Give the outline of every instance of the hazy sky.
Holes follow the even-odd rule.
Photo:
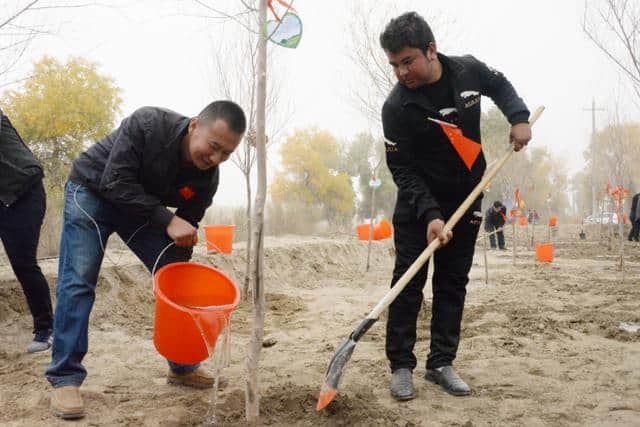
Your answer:
[[[415,10],[426,16],[438,16],[438,23],[447,22],[446,28],[433,27],[440,51],[446,54],[472,54],[506,74],[532,111],[539,104],[548,108],[535,128],[532,144],[548,147],[557,155],[563,156],[570,171],[575,173],[583,164],[582,152],[588,143],[591,127],[591,113],[582,110],[590,107],[592,99],[607,111],[596,113],[596,126],[601,127],[609,121],[617,103],[627,109],[622,117],[638,121],[638,112],[625,96],[631,93],[617,71],[585,36],[580,27],[584,4],[582,0],[540,0],[533,2],[510,0],[401,1],[391,2],[357,0],[360,4],[396,6],[402,11]],[[231,26],[187,14],[199,9],[191,1],[168,1],[104,2],[117,7],[94,7],[47,13],[46,22],[59,28],[56,35],[40,38],[29,51],[30,60],[46,54],[63,59],[71,55],[83,56],[100,63],[102,72],[113,77],[124,94],[123,116],[143,105],[163,106],[188,115],[196,115],[211,99],[211,67],[207,65],[222,30],[227,41],[233,38]],[[271,74],[284,80],[283,100],[292,106],[293,115],[285,131],[285,136],[297,128],[315,126],[329,131],[341,141],[365,130],[380,134],[379,124],[369,122],[354,106],[349,94],[350,83],[363,79],[348,58],[348,23],[352,2],[333,0],[296,0],[294,4],[304,24],[302,40],[297,49],[285,49],[269,43],[270,50],[278,49],[278,66]],[[244,181],[230,161],[223,165],[221,187],[213,204],[241,204],[244,200]],[[232,0],[214,2],[223,11],[233,6]],[[487,99],[482,99],[485,111],[492,103]],[[383,16],[385,22],[394,15]]]

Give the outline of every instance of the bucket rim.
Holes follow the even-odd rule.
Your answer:
[[[232,279],[222,271],[208,265],[196,262],[184,261],[166,264],[155,272],[153,279],[153,290],[156,297],[161,295],[166,303],[176,309],[185,312],[193,311],[198,312],[208,312],[223,311],[231,309],[235,309],[238,305],[240,300],[240,292],[238,287]],[[230,283],[234,287],[236,294],[233,302],[228,304],[204,307],[187,307],[178,304],[171,300],[159,287],[157,279],[162,272],[169,269],[181,266],[186,264],[199,266],[215,272],[220,275]]]
[[[205,229],[208,228],[235,228],[235,224],[216,224],[214,225],[205,225],[201,226]]]

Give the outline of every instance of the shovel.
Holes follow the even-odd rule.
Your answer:
[[[337,393],[344,367],[351,357],[358,341],[372,326],[378,319],[379,315],[391,304],[413,277],[440,245],[440,241],[436,237],[427,247],[382,299],[350,335],[341,342],[330,362],[327,371],[325,381],[322,386],[316,408],[318,411],[326,407],[333,399]],[[496,166],[487,173],[449,219],[446,223],[443,230],[444,235],[453,229],[456,224],[480,194],[489,184],[498,172],[515,152],[510,148],[497,162]],[[544,109],[541,105],[532,115],[530,119],[530,125],[534,124]]]

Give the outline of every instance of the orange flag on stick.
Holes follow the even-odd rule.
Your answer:
[[[457,152],[459,156],[470,171],[481,150],[481,144],[478,143],[468,138],[463,135],[461,129],[454,125],[437,119],[430,118],[428,119],[439,124]]]

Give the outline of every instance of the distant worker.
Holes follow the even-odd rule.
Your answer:
[[[497,234],[498,246],[500,250],[506,250],[503,229],[507,219],[506,214],[506,207],[499,201],[495,201],[493,205],[486,212],[484,220],[484,228],[486,233],[493,233],[489,235],[491,248],[496,250],[496,239],[495,235]]]
[[[630,213],[629,217],[632,228],[628,237],[628,241],[640,241],[640,193],[638,193],[633,196],[632,200]]]

